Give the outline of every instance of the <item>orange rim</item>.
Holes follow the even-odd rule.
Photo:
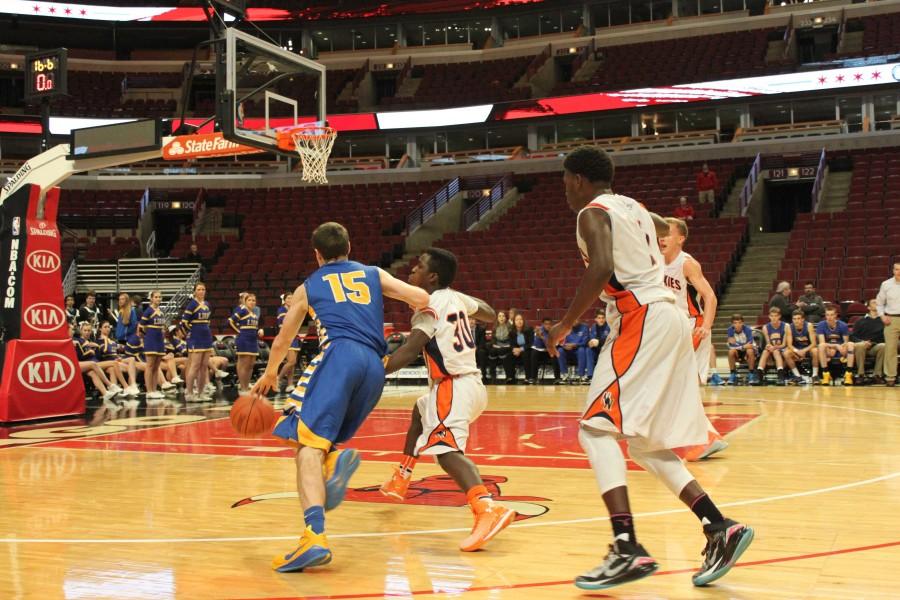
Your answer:
[[[281,128],[275,130],[277,146],[281,149],[287,151],[292,151],[296,148],[293,138],[294,134],[302,134],[311,139],[332,137],[336,135],[336,131],[332,127],[309,124]],[[308,133],[314,131],[320,133]]]

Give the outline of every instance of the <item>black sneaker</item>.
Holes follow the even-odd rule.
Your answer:
[[[722,522],[704,526],[704,533],[707,538],[707,543],[702,553],[706,557],[700,569],[692,577],[693,585],[698,586],[704,586],[724,576],[734,565],[753,540],[754,534],[753,529],[729,519]]]
[[[659,565],[640,544],[619,539],[609,546],[609,551],[602,564],[575,578],[575,586],[581,589],[592,590],[605,589],[641,579],[652,574],[658,569]]]

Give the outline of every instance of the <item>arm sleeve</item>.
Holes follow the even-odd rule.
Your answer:
[[[879,317],[885,316],[886,292],[886,288],[885,283],[882,283],[879,289],[878,293],[876,297],[877,313]]]
[[[429,307],[415,313],[411,320],[412,329],[418,329],[422,331],[430,338],[434,337],[437,330],[437,315],[435,311]]]

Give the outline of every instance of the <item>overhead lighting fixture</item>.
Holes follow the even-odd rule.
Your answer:
[[[568,50],[569,54],[573,54],[577,53],[578,49],[575,47],[570,47]]]

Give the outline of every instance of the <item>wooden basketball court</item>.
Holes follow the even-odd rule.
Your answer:
[[[690,468],[726,515],[754,526],[757,538],[734,570],[709,588],[692,588],[690,574],[700,563],[704,539],[696,519],[656,481],[637,469],[629,473],[638,537],[662,566],[655,576],[605,592],[586,593],[572,586],[573,577],[601,562],[612,536],[597,488],[574,434],[586,387],[491,387],[489,409],[476,424],[468,448],[498,499],[513,504],[523,517],[478,553],[464,554],[456,547],[472,525],[465,499],[431,462],[419,463],[406,505],[386,503],[377,490],[398,460],[409,409],[421,388],[391,387],[355,442],[365,460],[353,480],[346,503],[326,517],[335,560],[330,565],[291,575],[270,570],[271,557],[292,550],[302,526],[290,451],[270,439],[240,440],[230,429],[227,404],[185,407],[181,402],[111,417],[103,411],[84,421],[7,430],[0,440],[0,475],[2,481],[0,598],[233,598],[237,599],[433,597],[450,596],[468,599],[649,598],[897,598],[900,581],[900,395],[890,388],[706,388],[704,398],[710,417],[731,444],[725,452]]]

